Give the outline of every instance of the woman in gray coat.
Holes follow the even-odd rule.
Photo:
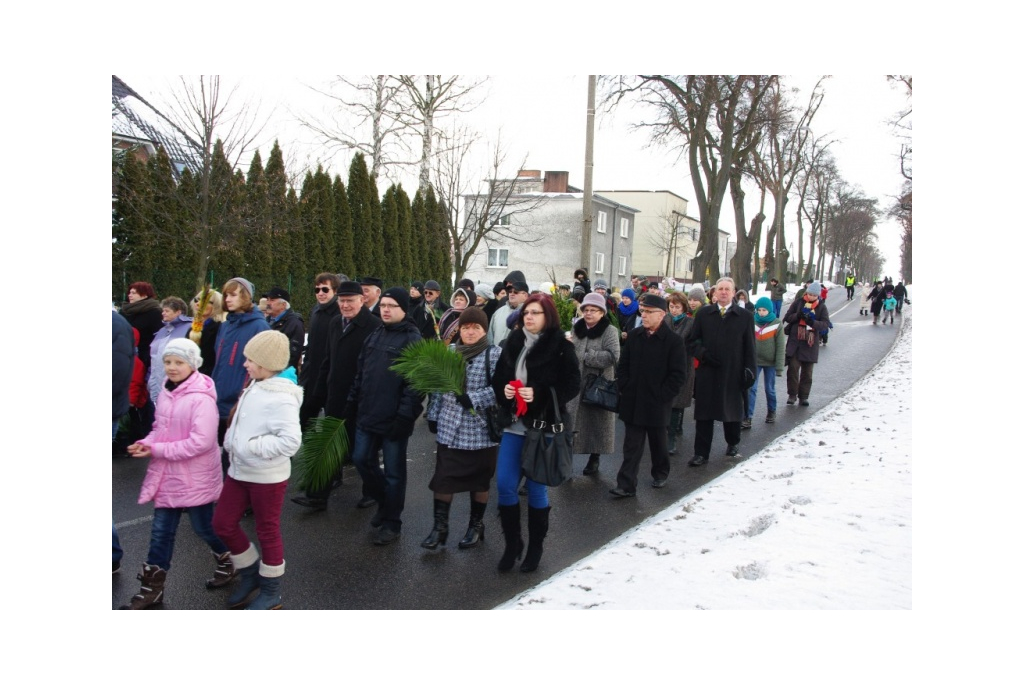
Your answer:
[[[581,385],[581,394],[570,403],[568,410],[574,417],[574,453],[583,453],[591,455],[582,474],[589,475],[599,472],[600,454],[615,452],[615,422],[616,414],[599,407],[582,403],[581,399],[588,375],[596,374],[610,380],[615,379],[615,368],[620,355],[620,346],[618,332],[608,319],[605,298],[597,293],[590,293],[585,296],[581,305],[582,317],[572,327],[572,339],[580,365]]]

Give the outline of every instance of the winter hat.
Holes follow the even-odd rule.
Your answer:
[[[651,293],[647,293],[642,302],[645,307],[657,309],[664,311],[668,309],[666,300],[661,296]]]
[[[473,280],[467,278],[463,278],[458,282],[457,286],[467,291],[471,290],[475,292],[475,284]]]
[[[240,277],[233,277],[229,281],[234,281],[238,283],[244,287],[248,292],[251,300],[255,298],[255,290],[254,286],[251,282],[244,278]]]
[[[817,282],[813,282],[808,285],[806,290],[806,294],[815,296],[816,297],[820,297],[822,289],[821,283]]]
[[[478,324],[486,331],[488,327],[488,319],[482,308],[475,306],[469,306],[461,313],[458,319],[458,328],[468,325],[473,324]]]
[[[517,281],[512,284],[512,289],[518,292],[522,292],[529,293],[530,289],[528,285],[525,281]]]
[[[274,286],[266,293],[262,295],[263,298],[272,299],[281,299],[290,302],[290,295],[288,291],[278,286]]]
[[[503,283],[507,284],[511,283],[514,284],[517,282],[525,282],[526,280],[525,276],[523,272],[518,270],[514,270],[509,272],[503,280]]]
[[[695,300],[699,301],[703,303],[706,301],[706,293],[703,287],[699,284],[693,286],[690,290],[687,297],[691,300]]]
[[[411,288],[414,288],[421,292],[424,290],[424,286],[423,282],[419,281],[413,281],[411,284]]]
[[[178,357],[186,361],[193,370],[197,370],[202,365],[203,361],[200,349],[197,344],[187,338],[177,338],[169,341],[163,351],[163,359],[170,355]]]
[[[371,277],[363,277],[360,281],[360,285],[367,285],[374,286],[379,288],[383,288],[383,281],[379,278],[374,277],[370,276]]]
[[[636,300],[636,295],[635,291],[631,288],[626,288],[621,291],[621,296],[630,298],[632,300]]]
[[[584,295],[586,294],[585,290],[582,285],[576,285],[572,291],[573,296],[580,295]]]
[[[597,289],[603,288],[606,290],[608,289],[608,285],[606,281],[602,279],[596,279],[594,286],[595,291]]]
[[[387,297],[394,300],[404,312],[409,312],[410,298],[408,291],[404,288],[400,287],[391,287],[381,295],[381,299]]]
[[[356,295],[362,296],[361,286],[357,283],[352,281],[342,281],[336,291],[338,296],[347,295],[347,296]]]
[[[267,330],[256,335],[247,343],[243,351],[244,356],[251,361],[268,370],[276,372],[283,371],[288,365],[290,354],[290,346],[288,337],[279,331],[273,330]]]
[[[427,290],[439,292],[442,290],[438,282],[434,280],[427,280],[423,287],[423,290]]]
[[[496,297],[501,291],[505,290],[505,284],[501,282],[497,282],[494,286],[492,290],[493,293]]]
[[[773,312],[774,308],[771,300],[767,297],[760,297],[755,304],[755,310],[762,308],[769,310],[769,312]]]
[[[604,297],[597,293],[592,292],[584,296],[581,307],[592,306],[597,307],[606,313],[607,311],[607,304]]]

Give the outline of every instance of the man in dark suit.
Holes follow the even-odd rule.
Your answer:
[[[642,333],[630,334],[623,348],[616,371],[620,396],[619,414],[626,427],[623,449],[623,462],[617,476],[617,486],[609,492],[618,499],[635,496],[639,468],[644,449],[645,438],[650,444],[652,466],[653,488],[664,488],[670,471],[667,440],[667,432],[673,400],[686,381],[688,372],[683,340],[672,331],[665,319],[667,308],[665,298],[649,293],[639,305],[642,327]]]
[[[328,336],[328,353],[322,364],[315,384],[311,391],[313,404],[324,407],[325,415],[343,419],[348,394],[356,373],[358,357],[364,342],[369,335],[383,324],[381,320],[370,313],[363,300],[363,292],[359,283],[349,281],[340,283],[337,292],[337,298],[340,315],[331,320]],[[330,488],[317,491],[307,490],[305,496],[291,499],[297,504],[317,510],[325,510]],[[346,422],[349,445],[354,445],[355,421]],[[361,508],[371,506],[377,502],[365,492],[360,504]]]
[[[713,437],[714,421],[722,421],[728,449],[725,456],[738,457],[742,421],[745,415],[748,392],[756,377],[756,362],[753,314],[734,303],[735,285],[732,278],[720,278],[715,287],[716,303],[699,308],[685,342],[691,353],[700,363],[696,371],[694,391],[696,422],[694,456],[689,463],[690,467],[707,464]]]

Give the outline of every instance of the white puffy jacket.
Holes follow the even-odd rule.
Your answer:
[[[291,458],[298,450],[301,443],[301,429],[299,417],[299,409],[304,391],[290,377],[278,375],[261,381],[252,382],[241,393],[233,419],[225,435],[224,446],[230,457],[228,475],[236,480],[257,483],[279,483],[288,479],[291,471]]]

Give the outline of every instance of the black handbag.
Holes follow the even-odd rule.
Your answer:
[[[489,406],[484,410],[484,417],[487,428],[488,436],[491,441],[496,443],[500,443],[505,428],[514,423],[514,417],[509,409],[503,406],[497,404]],[[485,350],[485,368],[487,383],[491,385],[491,377],[489,361],[489,357],[490,347]]]
[[[554,389],[550,388],[556,420],[553,424],[536,420],[527,426],[521,461],[523,475],[535,482],[552,487],[560,485],[572,476],[572,437],[570,432],[566,431],[558,406]]]
[[[618,392],[616,382],[608,379],[598,374],[591,373],[586,376],[584,389],[581,399],[582,404],[593,405],[612,412],[618,412]]]

